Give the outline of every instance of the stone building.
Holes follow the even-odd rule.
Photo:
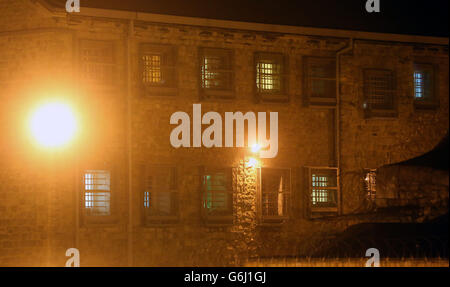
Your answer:
[[[289,255],[301,242],[336,232],[365,219],[357,215],[370,212],[376,196],[375,181],[377,168],[416,157],[431,150],[448,132],[449,115],[448,96],[448,38],[442,38],[270,25],[89,8],[70,14],[46,1],[18,0],[0,0],[0,131],[0,266],[65,266],[67,248],[79,248],[82,266],[176,266],[241,264],[245,258]],[[172,113],[185,111],[193,120],[193,104],[201,104],[202,114],[213,110],[223,116],[228,112],[278,112],[278,152],[275,158],[260,158],[247,147],[172,147],[169,136],[176,125],[170,124]],[[80,128],[75,140],[63,149],[48,150],[34,144],[25,128],[29,113],[39,104],[49,100],[64,101],[74,109]],[[442,213],[448,212],[448,176],[447,191],[441,199]]]

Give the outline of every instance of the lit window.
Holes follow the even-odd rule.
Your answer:
[[[143,82],[146,83],[160,83],[162,82],[161,71],[161,56],[159,55],[144,55],[142,56],[143,64]]]
[[[414,94],[415,100],[421,102],[425,101],[429,101],[433,99],[433,79],[434,75],[433,70],[433,66],[425,64],[414,64]]]
[[[148,166],[146,169],[146,175],[144,185],[144,198],[143,202],[144,208],[144,216],[147,223],[154,223],[157,221],[160,223],[167,223],[163,220],[173,220],[177,216],[178,206],[176,167],[154,166]]]
[[[152,92],[147,93],[150,95],[155,95],[154,88],[175,87],[176,83],[175,48],[170,46],[147,44],[141,44],[140,60],[141,70],[141,80],[144,88],[153,88]]]
[[[337,170],[333,169],[311,169],[311,202],[312,208],[337,207],[338,200],[337,193],[338,188],[337,181]]]
[[[231,185],[231,172],[225,169],[224,170],[210,171],[206,172],[202,177],[203,192],[202,199],[202,206],[206,219],[214,220],[223,217],[227,217],[230,221],[233,213],[232,204],[233,199]]]
[[[291,186],[290,171],[289,169],[281,169],[261,168],[261,207],[263,219],[268,218],[266,219],[281,217],[285,217],[289,215],[289,207]]]
[[[374,200],[376,195],[376,170],[374,169],[368,169],[365,174],[364,181],[365,190],[369,199]]]
[[[268,53],[256,53],[256,86],[257,92],[261,100],[274,101],[285,101],[289,98],[285,95],[286,89],[286,82],[287,78],[285,74],[285,59],[282,54]]]
[[[110,172],[103,170],[87,170],[84,175],[84,203],[87,215],[100,216],[110,215]]]
[[[231,52],[232,51],[224,49],[208,48],[200,48],[201,66],[201,85],[204,90],[212,89],[215,90],[231,90],[232,86]]]

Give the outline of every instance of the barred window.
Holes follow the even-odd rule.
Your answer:
[[[105,170],[87,170],[84,174],[84,205],[87,215],[98,216],[106,216],[111,214],[111,207],[110,172]]]
[[[368,69],[364,71],[364,79],[365,99],[364,108],[371,110],[394,110],[394,102],[395,88],[394,75],[393,71],[387,70],[372,69]]]
[[[257,53],[255,57],[256,61],[256,86],[257,92],[262,100],[267,100],[271,101],[276,100],[287,100],[287,96],[283,94],[285,94],[287,89],[286,88],[287,79],[286,74],[285,59],[283,55],[274,53]]]
[[[261,168],[261,213],[263,219],[275,219],[289,216],[289,210],[291,191],[291,186],[290,169],[285,169]]]
[[[141,80],[144,87],[172,87],[176,86],[176,67],[175,63],[176,59],[175,54],[175,48],[170,46],[147,44],[141,44],[140,60],[141,70]]]
[[[374,200],[376,195],[376,169],[366,169],[365,171],[364,184],[365,190],[368,198],[372,200]]]
[[[428,64],[414,64],[414,96],[415,100],[420,102],[433,100],[434,96],[434,70],[432,65]]]
[[[84,40],[82,40],[80,44],[81,80],[98,85],[111,85],[115,83],[114,73],[115,67],[114,47],[112,41]]]
[[[231,66],[231,51],[223,49],[203,48],[200,49],[201,67],[201,85],[202,89],[211,90],[232,90],[232,80],[233,76]]]
[[[311,192],[311,202],[312,208],[337,207],[338,203],[338,198],[337,169],[311,169],[311,184],[310,188]]]
[[[176,167],[154,166],[147,166],[144,181],[144,196],[143,201],[145,222],[150,223],[167,223],[167,220],[174,220],[178,214],[178,202],[177,179]]]
[[[233,196],[231,182],[231,169],[218,169],[216,170],[209,170],[202,175],[202,187],[203,191],[202,196],[202,208],[205,219],[210,220],[217,220],[232,221],[233,209]]]
[[[307,100],[309,104],[318,105],[335,105],[336,101],[336,63],[334,58],[327,58],[307,57],[305,60],[305,78],[306,84],[305,84]]]

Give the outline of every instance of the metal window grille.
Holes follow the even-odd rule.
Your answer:
[[[85,194],[84,198],[85,208],[88,215],[101,216],[110,215],[111,211],[110,209],[111,205],[110,182],[110,172],[103,170],[89,170],[84,173],[84,186]]]
[[[81,79],[94,84],[107,85],[114,84],[114,71],[115,67],[114,58],[114,51],[113,42],[89,40],[83,40],[80,45],[81,69]]]
[[[257,62],[257,73],[256,80],[257,88],[259,92],[281,92],[282,82],[282,77],[281,73],[282,69],[282,63],[278,62],[274,60],[261,60]]]
[[[261,168],[261,178],[262,212],[262,216],[277,217],[281,217],[288,216],[288,212],[290,199],[291,183],[290,174],[290,170],[286,169],[277,169]]]
[[[316,98],[336,98],[336,64],[334,59],[309,57],[306,60],[307,93],[309,97]]]
[[[146,172],[144,192],[144,199],[143,203],[145,212],[145,217],[150,220],[155,217],[163,217],[176,216],[178,208],[177,178],[176,169],[175,167],[166,167],[156,166],[154,167],[147,167]]]
[[[337,207],[337,170],[328,169],[330,170],[311,170],[311,203],[313,207]]]
[[[365,107],[370,109],[389,110],[394,109],[394,96],[395,92],[394,75],[393,71],[385,70],[369,69],[364,71],[365,102]]]
[[[142,56],[143,66],[143,74],[142,78],[144,83],[148,83],[155,84],[160,83],[162,82],[161,65],[161,55],[144,55]]]
[[[231,173],[226,170],[222,170],[218,171],[213,171],[205,173],[202,178],[203,191],[202,202],[202,206],[207,216],[229,216],[233,214],[232,205],[233,197],[232,199],[231,178]]]
[[[414,64],[414,96],[417,101],[423,101],[432,100],[433,96],[433,66],[428,64]]]
[[[201,58],[201,85],[203,89],[230,90],[232,85],[231,55],[231,51],[220,49],[213,49],[209,48],[200,50]]]
[[[176,67],[175,63],[176,59],[175,54],[175,49],[170,46],[147,44],[142,44],[140,53],[141,77],[142,84],[146,87],[174,87],[176,84]]]

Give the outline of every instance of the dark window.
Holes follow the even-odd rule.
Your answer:
[[[231,50],[207,48],[200,48],[201,83],[201,87],[204,93],[203,97],[232,97],[232,93],[227,94],[213,93],[217,91],[232,91],[233,83],[232,59]]]
[[[147,166],[144,178],[144,187],[143,202],[145,223],[149,224],[160,223],[169,223],[177,220],[178,210],[177,174],[175,167],[157,166]]]
[[[261,213],[263,221],[277,220],[285,218],[289,216],[291,189],[290,169],[283,169],[261,168]]]
[[[394,114],[388,112],[394,111],[395,107],[395,82],[394,75],[393,71],[387,70],[372,69],[368,69],[364,71],[364,95],[365,93],[364,109],[367,111],[377,112],[378,111],[386,111],[389,113],[383,114],[373,114],[371,115],[389,116]]]
[[[255,58],[256,80],[256,87],[258,98],[264,101],[288,101],[287,90],[287,76],[286,59],[282,54],[272,53],[256,53]]]
[[[305,80],[306,96],[308,104],[315,105],[336,105],[336,63],[334,58],[327,58],[307,57],[305,60]]]
[[[147,95],[174,95],[173,91],[169,88],[176,88],[176,51],[174,47],[170,46],[146,44],[141,44],[140,57],[141,75],[140,79],[145,91]]]
[[[206,171],[202,176],[202,207],[204,218],[208,221],[215,222],[232,223],[233,207],[233,195],[231,181],[232,183],[231,173],[231,169],[216,169]]]
[[[97,85],[111,85],[115,84],[115,62],[113,42],[109,41],[86,40],[82,40],[80,44],[81,79],[89,83]]]

